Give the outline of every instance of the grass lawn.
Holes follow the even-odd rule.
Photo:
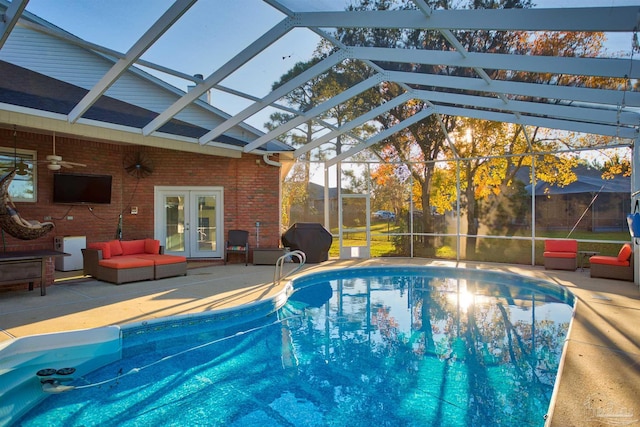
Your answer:
[[[480,236],[477,240],[477,252],[470,260],[479,261],[525,264],[531,264],[531,241],[527,239],[493,239]],[[403,253],[403,248],[396,246],[409,237],[397,236],[401,232],[399,224],[383,222],[371,223],[371,246],[370,251],[372,257],[395,256],[409,256],[409,253]],[[616,255],[622,243],[609,243],[605,241],[624,242],[631,240],[628,231],[610,232],[595,232],[576,230],[568,237],[579,241],[579,250],[596,251],[603,255]],[[456,255],[455,245],[456,239],[452,237],[443,237],[436,239],[439,243],[435,251],[436,258],[455,259]],[[366,233],[363,226],[362,230],[345,232],[343,236],[343,246],[366,246]],[[551,238],[567,238],[568,230],[538,233],[538,239]],[[535,252],[536,264],[542,265],[543,261],[542,254],[544,250],[543,240],[538,240],[535,246]],[[330,250],[330,257],[339,257],[339,240],[335,237]],[[414,243],[414,256],[421,256],[420,243]],[[331,231],[337,235],[339,230],[335,229]]]

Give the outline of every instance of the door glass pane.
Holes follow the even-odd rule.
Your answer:
[[[184,197],[180,196],[167,196],[165,199],[166,235],[165,247],[167,251],[176,252],[181,252],[185,250],[185,226]]]
[[[198,220],[197,219],[198,227],[198,251],[216,251],[217,244],[216,239],[216,196],[198,196],[197,210]]]

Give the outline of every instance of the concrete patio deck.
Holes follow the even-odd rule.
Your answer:
[[[575,314],[567,342],[562,366],[548,425],[562,427],[581,426],[640,426],[640,292],[634,283],[590,278],[588,271],[547,271],[540,267],[500,264],[458,263],[439,260],[416,259],[377,258],[368,260],[338,261],[307,265],[303,272],[359,266],[400,264],[453,266],[472,269],[504,271],[554,282],[571,290],[577,298]],[[190,269],[187,276],[118,286],[85,278],[60,281],[48,288],[46,296],[41,297],[38,292],[16,291],[0,291],[0,342],[14,338],[37,334],[124,324],[157,318],[210,311],[238,306],[250,302],[275,297],[283,288],[273,284],[274,267],[230,264]]]

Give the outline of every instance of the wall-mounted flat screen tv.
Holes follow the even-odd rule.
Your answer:
[[[53,176],[54,189],[53,187],[53,202],[64,204],[111,204],[112,175],[98,175],[67,173],[56,173]]]

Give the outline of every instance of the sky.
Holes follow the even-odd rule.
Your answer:
[[[193,5],[141,58],[191,75],[201,74],[207,77],[284,18],[282,14],[261,0],[200,0]],[[83,39],[124,53],[172,4],[174,0],[30,0],[27,6],[28,11]],[[320,39],[317,35],[306,29],[294,29],[220,84],[260,98],[268,94],[272,84],[297,63],[310,59]],[[640,5],[640,0],[535,0],[536,7],[562,8],[567,7]],[[280,0],[293,10],[342,10],[349,0]],[[233,116],[253,102],[219,91],[211,91],[212,105]],[[631,36],[628,34],[610,36],[610,50],[631,52]],[[245,121],[261,131],[274,109],[266,109]],[[187,90],[190,81],[153,73],[182,90]]]
[[[201,0],[192,6],[141,58],[190,75],[196,74],[209,75],[283,19],[284,15],[261,0]],[[29,0],[27,10],[80,38],[124,53],[173,4],[175,0]],[[310,59],[320,39],[317,35],[306,29],[294,29],[220,84],[261,98],[270,92],[272,84],[297,63]],[[534,0],[535,7],[556,8],[602,6],[640,6],[640,0]],[[349,0],[280,0],[293,10],[342,10]],[[213,105],[232,116],[253,103],[218,91],[212,91]],[[627,58],[631,51],[631,34],[609,35],[608,51],[626,52]],[[261,131],[274,109],[266,109],[245,121]],[[188,82],[182,79],[157,75],[182,90],[187,90]],[[315,168],[313,181],[322,183],[324,174],[322,168]]]
[[[202,74],[206,77],[280,21],[285,16],[261,0],[200,0],[141,57],[146,60],[189,74]],[[172,4],[174,0],[30,0],[27,6],[28,11],[85,40],[125,53],[133,44]],[[309,60],[319,40],[318,36],[306,29],[295,29],[227,79],[221,84],[261,98],[270,92],[271,85],[298,62]],[[537,7],[568,7],[640,5],[640,0],[536,0]],[[342,10],[347,0],[283,0],[284,4],[295,10]],[[252,103],[214,90],[212,94],[215,106],[230,114],[235,114]],[[630,51],[631,47],[630,35],[624,34],[612,39],[611,48]],[[268,117],[268,112],[247,122],[260,129]],[[165,78],[168,82],[183,90],[187,90],[188,82],[175,78]]]
[[[282,14],[260,0],[205,0],[200,0],[141,57],[146,60],[189,74],[201,74],[206,77],[221,66],[284,18]],[[30,0],[27,9],[57,26],[85,40],[125,53],[133,44],[173,2],[169,0],[116,0],[100,1],[78,0]],[[269,93],[272,85],[297,62],[304,61],[311,57],[319,38],[308,30],[295,29],[220,84],[261,98]],[[212,95],[215,99],[214,105],[233,115],[249,105],[251,101],[239,101],[235,97],[215,91]],[[189,82],[175,78],[167,78],[168,82],[185,91]],[[262,128],[262,121],[257,127]],[[327,3],[337,3],[331,0]]]

